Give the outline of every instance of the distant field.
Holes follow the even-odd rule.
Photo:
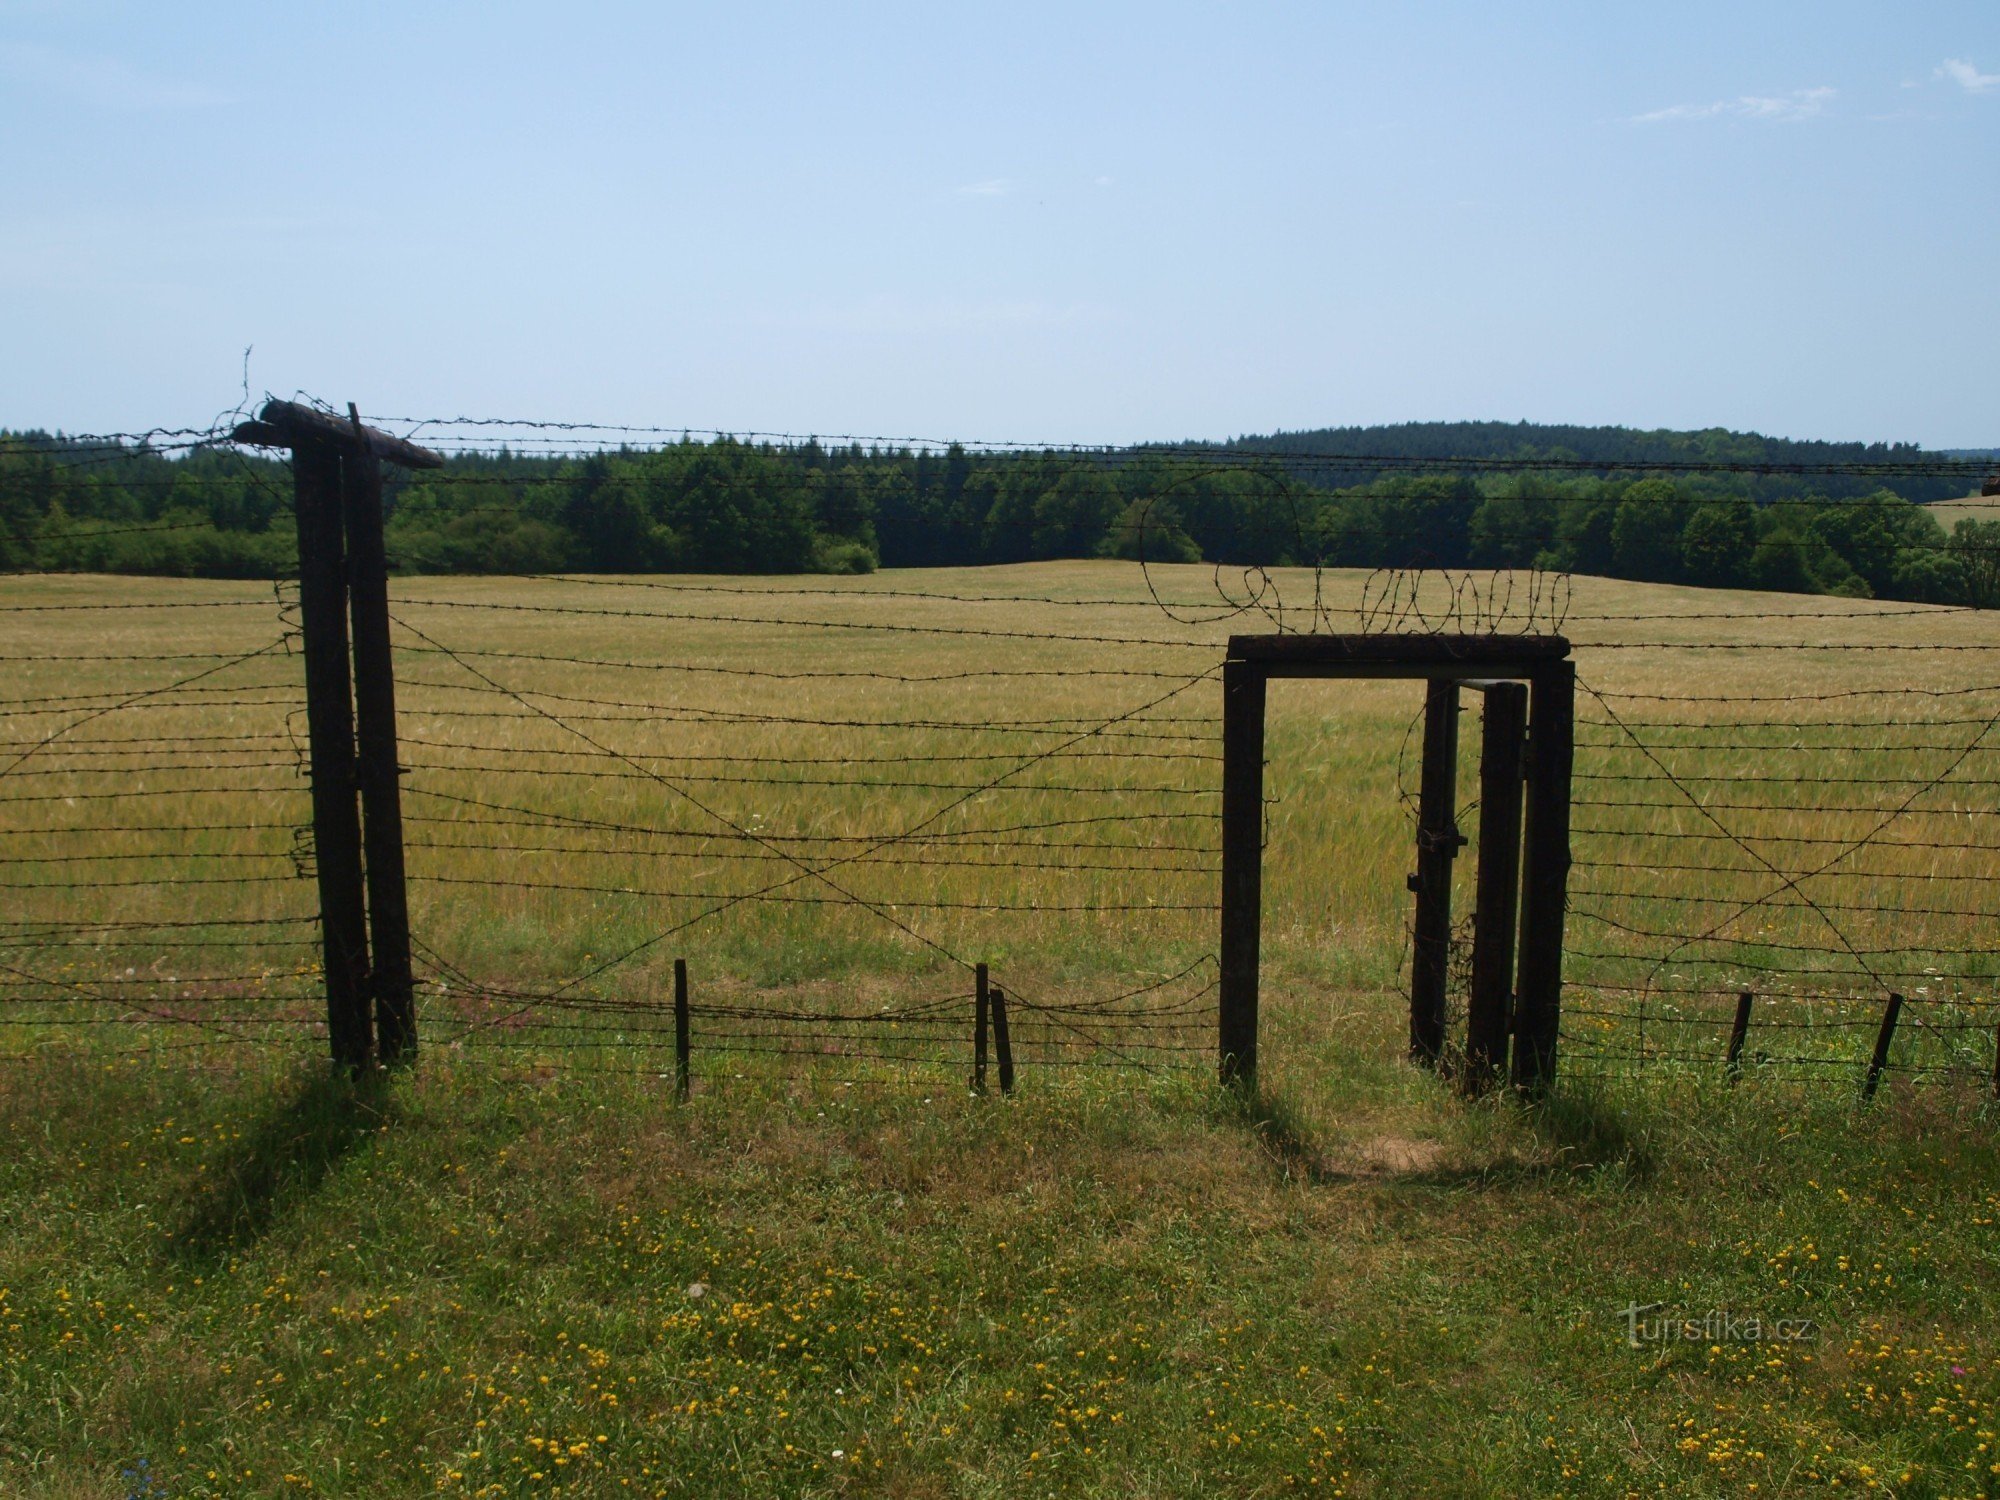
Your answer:
[[[1948,531],[1962,519],[1989,520],[2000,519],[2000,497],[1984,497],[1975,492],[1961,499],[1935,502],[1926,507]]]
[[[1647,985],[1647,1021],[1602,1020],[1603,1042],[1664,1052],[1754,968],[1772,1017],[1816,1017],[1795,1039],[1822,1071],[1769,1069],[1729,1089],[1713,1059],[1569,1089],[1546,1111],[1461,1102],[1401,1061],[1417,683],[1287,684],[1272,691],[1266,896],[1266,1099],[1247,1113],[1209,1087],[1217,663],[1231,631],[1356,627],[1380,580],[1282,573],[1257,608],[1224,618],[1207,568],[1154,569],[1163,614],[1131,565],[1074,563],[821,579],[407,579],[395,585],[409,842],[426,1048],[415,1072],[355,1097],[318,1082],[313,929],[223,925],[313,912],[296,656],[274,649],[286,627],[268,586],[71,577],[0,580],[12,627],[0,666],[4,871],[0,1214],[0,1490],[40,1495],[517,1494],[1020,1495],[1993,1493],[1996,1208],[1990,1033],[1944,1029],[1992,1000],[1994,634],[1985,617],[1915,606],[1577,580],[1567,613],[1583,689],[1571,1003],[1582,1020]],[[966,1098],[964,1036],[923,1034],[929,1066],[697,1053],[696,1098],[677,1108],[660,1080],[659,1007],[684,956],[702,994],[754,1012],[956,994],[965,979],[941,948],[1039,999],[1092,1001],[1187,974],[1179,1069],[1037,1068],[1034,1035],[1016,1100]],[[1843,863],[1830,913],[1780,899],[1704,948],[1694,913],[1774,882],[1717,825],[1748,835],[1811,829]],[[1797,1345],[1710,1338],[1626,1347],[1622,1307],[1811,1319]],[[1899,1063],[1956,1070],[1854,1102],[1885,974],[1915,978]],[[841,900],[808,880],[650,940],[732,895],[797,874],[784,849],[840,853]],[[552,1013],[503,998],[556,990],[625,952]],[[1468,713],[1460,786],[1472,802],[1477,712]]]
[[[414,579],[398,583],[400,703],[414,922],[444,1035],[484,1016],[481,989],[549,989],[599,968],[580,993],[656,1009],[684,957],[707,996],[740,1000],[859,987],[891,999],[964,982],[945,955],[988,962],[1022,993],[1098,997],[1182,973],[1215,948],[1218,659],[1228,633],[1312,625],[1313,580],[1280,573],[1262,610],[1221,609],[1209,569],[1154,569],[1170,619],[1130,565],[1079,563],[826,579]],[[241,1028],[317,1015],[299,658],[280,649],[227,666],[229,656],[280,642],[284,627],[268,586],[78,578],[11,580],[12,600],[59,607],[22,614],[0,739],[23,752],[8,810],[16,961],[79,985],[143,991],[173,1015],[202,1007]],[[1986,617],[1916,606],[1582,580],[1566,605],[1582,683],[1578,798],[1622,802],[1578,809],[1579,858],[1616,858],[1643,834],[1675,859],[1672,875],[1620,885],[1618,920],[1654,932],[1686,920],[1686,904],[1756,872],[1699,809],[1715,802],[1738,831],[1863,838],[1902,782],[1938,772],[1960,739],[1978,752],[1899,822],[1918,843],[1840,866],[1853,944],[1935,945],[1933,969],[1985,985],[1979,917],[1909,914],[1896,883],[2000,878],[1965,800],[1993,770],[1967,716],[2000,709],[1982,672]],[[1271,695],[1266,945],[1274,978],[1351,994],[1393,991],[1404,965],[1419,683],[1284,684]],[[172,950],[144,951],[157,932],[35,950],[34,923],[177,923]],[[1321,579],[1319,628],[1354,628],[1372,587],[1364,574]],[[1764,910],[1766,947],[1827,943],[1821,916],[1799,904]],[[1461,755],[1468,833],[1476,826],[1475,731]],[[799,877],[799,853],[841,860],[836,884]],[[232,931],[185,924],[276,916],[296,925]],[[1646,953],[1658,947],[1615,933],[1586,951]],[[1834,962],[1828,982],[1867,981],[1869,965]],[[1943,739],[1913,754],[1893,747],[1924,732]],[[1790,641],[1891,650],[1771,649]],[[1458,910],[1470,909],[1472,861],[1465,859]],[[1921,729],[1942,702],[1956,727]],[[1884,724],[1848,732],[1860,705]],[[710,906],[778,883],[768,899]],[[1181,985],[1194,1004],[1208,971]]]

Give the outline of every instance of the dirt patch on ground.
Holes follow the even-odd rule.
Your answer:
[[[1428,1172],[1437,1169],[1445,1159],[1446,1149],[1442,1142],[1392,1133],[1385,1133],[1347,1144],[1339,1153],[1334,1165],[1339,1169],[1361,1175],[1389,1176]]]

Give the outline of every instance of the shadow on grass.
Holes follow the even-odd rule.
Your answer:
[[[1436,1143],[1395,1140],[1388,1156],[1359,1166],[1333,1160],[1288,1099],[1264,1093],[1230,1096],[1236,1114],[1284,1178],[1326,1185],[1362,1182],[1393,1182],[1442,1187],[1502,1187],[1522,1183],[1541,1183],[1575,1174],[1615,1174],[1636,1185],[1650,1179],[1658,1163],[1652,1132],[1645,1124],[1594,1091],[1578,1088],[1530,1101],[1502,1091],[1464,1107],[1507,1110],[1530,1132],[1538,1149],[1524,1157],[1506,1155],[1488,1162],[1446,1162]]]
[[[1544,1098],[1524,1106],[1524,1116],[1540,1142],[1552,1152],[1554,1169],[1584,1172],[1621,1172],[1634,1183],[1650,1180],[1658,1164],[1653,1130],[1629,1108],[1622,1108],[1594,1088],[1586,1085],[1560,1087]]]
[[[356,1079],[337,1069],[315,1069],[294,1079],[276,1100],[268,1117],[240,1140],[222,1160],[212,1163],[199,1192],[190,1200],[175,1237],[176,1256],[188,1260],[214,1259],[245,1249],[259,1239],[284,1210],[314,1193],[340,1160],[372,1137],[389,1117],[392,1103],[387,1076],[375,1071]]]
[[[1287,1100],[1261,1091],[1232,1096],[1241,1116],[1263,1153],[1270,1158],[1287,1180],[1299,1179],[1317,1183],[1346,1179],[1349,1175],[1331,1169],[1310,1131]]]

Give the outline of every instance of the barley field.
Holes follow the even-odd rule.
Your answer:
[[[1072,563],[836,579],[404,579],[392,586],[423,1048],[415,1067],[349,1086],[324,1071],[295,602],[263,585],[53,576],[0,582],[0,887],[0,1212],[0,1490],[34,1496],[567,1495],[1992,1494],[1995,1483],[1993,968],[1996,638],[1985,616],[1913,606],[1576,580],[1561,623],[1579,664],[1577,778],[1561,1086],[1545,1105],[1466,1099],[1403,1060],[1420,683],[1278,683],[1269,702],[1262,1090],[1247,1102],[1213,1088],[1218,674],[1229,633],[1382,624],[1382,579],[1279,572],[1259,588],[1200,569]],[[969,1095],[971,962],[1023,999],[1013,1098]],[[698,1001],[693,1099],[673,1101],[667,1008],[674,959],[688,961]],[[1713,1310],[1811,1324],[1789,1343],[1627,1324],[1631,1308],[1697,1323]],[[1882,1093],[1864,1105],[1861,1075],[1889,992],[1906,998]],[[1460,826],[1477,841],[1477,693],[1465,695]],[[1729,1015],[1747,988],[1757,1007],[1738,1083],[1721,1066]],[[1501,628],[1556,625],[1522,580]],[[1409,624],[1445,621],[1446,599],[1420,595]],[[1456,874],[1460,922],[1472,907],[1470,851]],[[1460,610],[1501,611],[1501,580]]]

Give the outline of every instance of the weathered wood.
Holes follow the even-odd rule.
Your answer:
[[[288,436],[280,429],[259,421],[246,421],[236,425],[231,434],[231,441],[244,445],[270,447],[287,447],[291,445]]]
[[[1485,689],[1481,761],[1481,797],[1472,972],[1468,1008],[1466,1090],[1477,1093],[1505,1074],[1512,1016],[1516,926],[1520,902],[1523,779],[1528,690],[1522,683],[1505,682]]]
[[[1424,1066],[1435,1066],[1441,1058],[1445,1036],[1451,922],[1453,865],[1463,841],[1456,824],[1456,794],[1460,704],[1458,684],[1441,679],[1427,683],[1418,812],[1416,871],[1408,883],[1415,896],[1410,1016],[1410,1056]]]
[[[1015,1073],[1010,1037],[1006,994],[1000,986],[991,986],[989,990],[994,1049],[996,1056],[999,1086],[1003,1095],[1009,1095],[1013,1092]]]
[[[1219,1000],[1219,1074],[1224,1085],[1253,1089],[1257,1059],[1262,841],[1265,675],[1261,666],[1232,660],[1224,665],[1221,910]]]
[[[1735,1082],[1741,1074],[1741,1055],[1746,1043],[1755,993],[1747,990],[1739,993],[1736,1010],[1726,1054],[1726,1067],[1730,1081]]]
[[[1892,993],[1888,1000],[1864,1083],[1864,1098],[1872,1098],[1877,1090],[1881,1076],[1887,1066],[1892,1043],[1904,998],[1899,994]]]
[[[1325,635],[1289,634],[1231,636],[1228,649],[1229,659],[1255,663],[1267,677],[1383,677],[1524,678],[1569,655],[1569,642],[1561,637],[1466,635]]]
[[[370,973],[378,1056],[386,1063],[414,1056],[417,1038],[400,792],[394,668],[392,660],[380,462],[368,449],[356,443],[341,455],[351,618],[359,785],[362,807],[371,954]],[[352,428],[362,431],[356,416]]]
[[[1570,862],[1570,803],[1574,748],[1574,664],[1566,660],[1546,664],[1532,675],[1526,828],[1512,1075],[1515,1086],[1528,1094],[1540,1094],[1554,1081],[1560,1018],[1564,932]]]
[[[324,444],[298,448],[293,462],[315,855],[320,906],[330,1048],[336,1063],[356,1072],[368,1066],[372,1052],[366,924],[360,821],[356,799],[355,744],[349,666],[340,458],[337,450]]]
[[[241,423],[231,432],[233,441],[256,446],[300,447],[318,444],[345,450],[358,444],[377,458],[407,468],[430,469],[444,466],[442,456],[392,435],[298,403],[274,400],[267,402],[256,421]]]
[[[1562,637],[1435,635],[1284,635],[1232,636],[1224,669],[1221,920],[1218,1051],[1224,1083],[1254,1088],[1256,1066],[1262,839],[1262,769],[1266,683],[1272,678],[1418,678],[1456,682],[1528,679],[1536,738],[1530,766],[1513,1071],[1515,1084],[1529,1091],[1541,1091],[1553,1077],[1560,1011],[1563,930],[1569,865],[1569,800],[1573,758],[1574,668]],[[1426,1046],[1429,1017],[1413,1005],[1413,1053]]]
[[[982,962],[975,965],[974,1028],[974,1059],[972,1079],[972,1091],[977,1094],[984,1094],[986,1086],[989,1008],[989,966]]]
[[[689,1096],[691,1085],[691,1033],[688,971],[685,959],[676,959],[674,964],[675,1071],[676,1097],[684,1102]]]

